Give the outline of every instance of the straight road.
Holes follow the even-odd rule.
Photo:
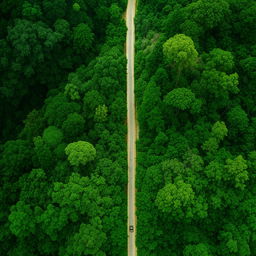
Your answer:
[[[136,191],[135,187],[136,165],[136,125],[135,106],[134,83],[134,58],[135,30],[134,21],[136,5],[136,0],[128,0],[128,4],[126,14],[126,25],[128,29],[127,32],[126,45],[127,67],[127,112],[128,134],[128,191],[128,252],[128,256],[137,256],[136,239]],[[129,231],[129,226],[133,226],[134,230],[133,233]]]

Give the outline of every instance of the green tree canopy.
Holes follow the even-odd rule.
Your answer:
[[[107,255],[101,250],[102,245],[106,242],[107,238],[107,237],[103,230],[102,229],[101,220],[98,218],[94,218],[96,219],[92,220],[92,224],[83,224],[83,223],[80,225],[79,232],[74,235],[71,240],[68,246],[66,255],[64,256],[71,256],[75,254],[76,255],[80,256],[85,255],[90,255],[103,256]]]
[[[200,111],[201,101],[197,99],[196,99],[195,95],[190,89],[184,88],[178,88],[174,89],[165,96],[164,101],[166,104],[177,108],[183,110],[191,109],[193,113],[193,110],[196,110],[196,112]]]
[[[165,58],[168,63],[174,65],[178,70],[182,70],[182,69],[194,67],[196,65],[198,58],[198,53],[195,48],[194,44],[191,38],[183,34],[178,34],[166,41],[163,46],[163,53]]]
[[[49,127],[45,129],[43,133],[43,137],[42,137],[45,142],[51,147],[55,147],[60,144],[63,138],[63,134],[61,130],[54,126],[49,126]]]
[[[230,14],[230,11],[228,2],[224,0],[214,0],[210,1],[206,0],[199,0],[195,2],[193,2],[187,6],[188,17],[197,23],[201,26],[206,29],[210,29],[216,26],[222,22],[223,22],[225,17]]]
[[[30,207],[30,206],[26,204],[22,201],[18,201],[16,205],[12,206],[10,215],[9,216],[10,225],[10,229],[15,236],[20,237],[26,237],[31,233],[35,234],[35,219],[33,211]]]
[[[66,138],[70,139],[75,138],[81,134],[83,134],[85,127],[85,121],[83,117],[80,114],[76,113],[72,113],[68,115],[66,120],[64,121],[62,125],[62,129]]]
[[[86,53],[86,51],[92,47],[93,39],[94,39],[94,35],[91,30],[91,28],[86,24],[82,23],[75,27],[74,30],[74,45],[75,49],[79,52]]]
[[[215,69],[222,72],[226,72],[227,73],[232,71],[234,67],[235,63],[234,62],[234,58],[231,52],[227,51],[225,51],[219,48],[215,48],[208,54],[206,64],[207,69]]]
[[[91,161],[95,159],[96,155],[96,151],[92,144],[88,143],[90,142],[81,141],[77,141],[79,142],[74,142],[69,144],[65,149],[65,152],[67,156],[68,154],[68,159],[71,165],[74,166],[84,165]]]
[[[179,219],[187,216],[188,217],[192,217],[190,216],[189,215],[189,207],[191,207],[193,203],[195,196],[194,192],[190,184],[187,184],[180,180],[175,183],[176,184],[171,183],[167,184],[164,188],[160,189],[158,193],[157,194],[156,200],[155,202],[159,210],[160,210],[165,213],[171,214],[174,217]]]
[[[247,129],[249,121],[247,114],[241,107],[240,105],[231,109],[227,114],[228,123],[229,123],[232,128],[236,130],[237,129],[241,131],[245,131]]]

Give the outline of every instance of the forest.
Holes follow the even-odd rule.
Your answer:
[[[126,192],[127,175],[126,150],[126,58],[124,52],[126,33],[125,21],[122,17],[127,5],[126,1],[95,0],[2,0],[0,4],[0,119],[0,176],[0,256],[40,256],[127,255],[126,208],[127,197]]]
[[[125,43],[127,30],[124,17],[128,0],[1,0],[0,5],[0,215],[0,256],[127,256],[127,143],[126,68]],[[256,2],[252,0],[137,0],[135,23],[136,28],[135,85],[136,106],[139,129],[139,138],[137,142],[136,208],[137,221],[136,240],[138,256],[256,256],[256,34]]]
[[[249,0],[140,0],[137,8],[136,19],[136,97],[139,126],[139,140],[137,144],[137,247],[139,256],[256,256],[256,153],[255,149],[256,135],[256,1]]]

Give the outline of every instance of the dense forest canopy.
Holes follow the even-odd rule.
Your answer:
[[[136,95],[140,133],[140,139],[138,143],[137,202],[138,229],[137,238],[138,255],[181,256],[243,256],[256,255],[255,238],[256,203],[255,199],[256,157],[255,145],[256,141],[256,79],[256,2],[248,0],[168,0],[140,0],[136,17]]]
[[[20,130],[22,125],[21,122],[32,109],[42,106],[49,90],[65,86],[69,73],[73,72],[82,65],[88,65],[100,52],[103,45],[111,34],[121,32],[123,37],[124,35],[120,30],[123,25],[118,27],[121,16],[126,6],[126,1],[120,1],[116,3],[107,0],[99,1],[74,1],[56,0],[50,1],[46,0],[40,1],[17,1],[3,0],[0,4],[0,24],[1,28],[0,35],[0,65],[1,77],[0,92],[1,108],[0,112],[1,124],[1,135],[0,140],[5,141],[9,138],[15,138]],[[116,41],[111,43],[118,45]]]
[[[127,1],[93,0],[1,0],[0,5],[0,176],[0,255],[15,256],[83,256],[87,255],[106,256],[127,256],[127,215],[126,74],[125,39],[127,30],[123,19]],[[139,126],[139,139],[137,143],[137,174],[136,181],[137,247],[139,256],[256,256],[256,101],[256,2],[252,0],[138,0],[137,5],[136,20],[136,33],[135,86],[137,115]]]
[[[3,0],[0,4],[0,68],[1,72],[0,85],[1,117],[0,152],[0,255],[21,256],[59,255],[63,256],[80,255],[127,255],[126,234],[126,191],[127,174],[125,134],[126,104],[125,100],[126,82],[126,60],[123,49],[125,41],[126,31],[125,23],[122,17],[126,7],[126,1],[67,1],[63,0],[25,1]]]

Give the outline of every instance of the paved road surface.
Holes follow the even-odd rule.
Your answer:
[[[136,163],[136,126],[135,107],[134,84],[134,51],[135,35],[134,20],[136,4],[136,0],[128,0],[128,4],[126,14],[126,24],[128,29],[127,34],[126,44],[127,68],[127,108],[128,138],[128,256],[137,256],[136,241],[136,209],[135,207],[136,203],[135,192],[136,194],[135,187]],[[134,232],[129,232],[129,226],[133,224]]]

